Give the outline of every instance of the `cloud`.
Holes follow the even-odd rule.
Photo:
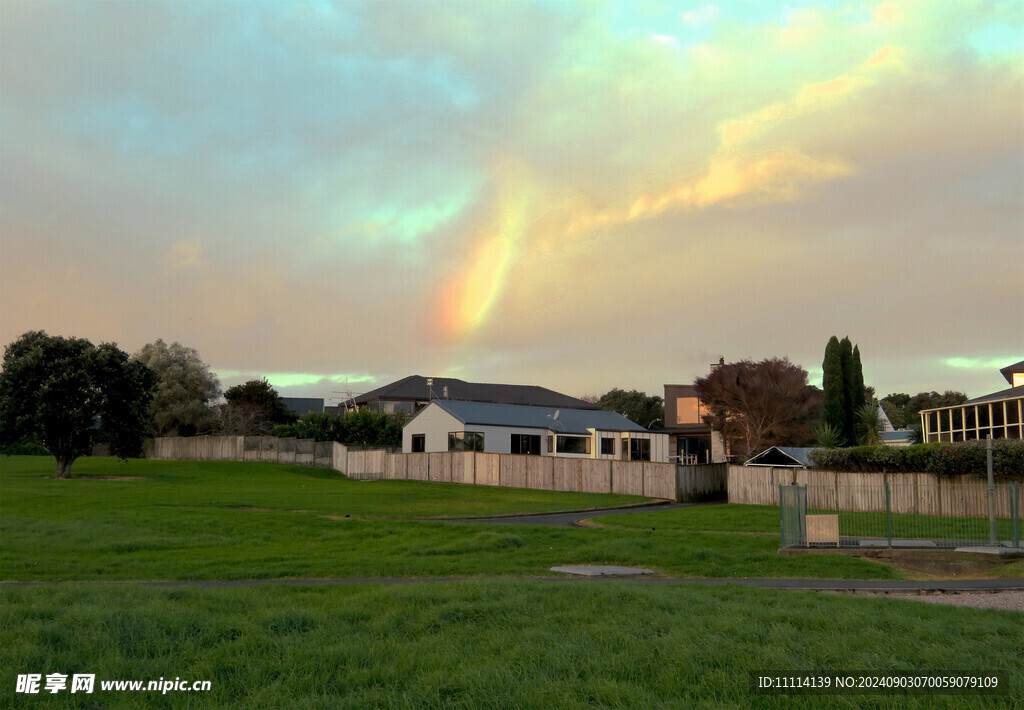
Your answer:
[[[184,269],[191,269],[202,268],[205,264],[202,244],[196,239],[177,241],[168,251],[165,257],[167,271],[171,273]]]

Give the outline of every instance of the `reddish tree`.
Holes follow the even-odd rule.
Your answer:
[[[772,358],[757,362],[747,360],[721,365],[707,376],[695,380],[694,385],[704,411],[704,422],[721,433],[732,461],[742,461],[772,445],[801,445],[813,438],[813,425],[820,416],[821,392],[808,385],[808,373],[801,367],[792,363],[786,358]]]

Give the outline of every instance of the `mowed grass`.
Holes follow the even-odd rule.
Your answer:
[[[239,589],[157,588],[99,585],[1,588],[0,664],[4,669],[0,705],[41,707],[454,708],[1012,708],[1024,697],[1022,616],[1015,612],[955,608],[891,599],[835,597],[734,587],[652,586],[618,583],[493,581],[434,584],[243,588]],[[764,695],[751,692],[749,674],[782,670],[831,672],[941,669],[1008,673],[1009,686],[1005,695]],[[95,673],[95,694],[14,696],[17,673]],[[101,692],[101,680],[177,678],[212,681],[208,694]]]
[[[449,516],[614,505],[637,498],[397,481],[353,482],[307,467],[244,463],[86,460],[76,463],[76,474],[87,478],[65,481],[50,480],[49,458],[0,458],[0,578],[8,580],[176,580],[334,577],[551,576],[550,567],[565,564],[612,564],[649,567],[667,575],[714,577],[801,577],[886,579],[901,576],[893,567],[840,555],[778,556],[776,535],[753,536],[728,532],[735,528],[765,528],[761,522],[747,523],[741,506],[697,508],[642,516],[668,516],[646,528],[584,529],[503,524],[381,519],[432,514]],[[111,475],[139,477],[133,481],[100,480]],[[671,520],[687,520],[686,513],[700,520],[672,527]]]

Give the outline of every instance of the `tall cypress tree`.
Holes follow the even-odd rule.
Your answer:
[[[855,414],[867,401],[859,346],[855,345],[853,351],[853,368],[854,390],[855,399],[853,405]]]
[[[845,438],[844,405],[844,387],[843,383],[840,353],[840,342],[836,336],[832,336],[828,342],[825,351],[823,365],[823,419]]]
[[[856,439],[855,424],[855,411],[854,404],[856,400],[854,390],[853,346],[848,336],[840,340],[840,366],[843,392],[843,433],[847,445],[853,445]]]

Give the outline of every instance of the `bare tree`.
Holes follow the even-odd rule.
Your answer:
[[[821,400],[820,391],[808,385],[808,373],[801,367],[792,363],[786,358],[772,358],[757,362],[747,360],[721,365],[707,376],[695,380],[694,386],[706,413],[703,418],[708,425],[721,433],[733,460],[743,460],[772,445],[801,445],[813,438],[814,423],[820,416]]]

